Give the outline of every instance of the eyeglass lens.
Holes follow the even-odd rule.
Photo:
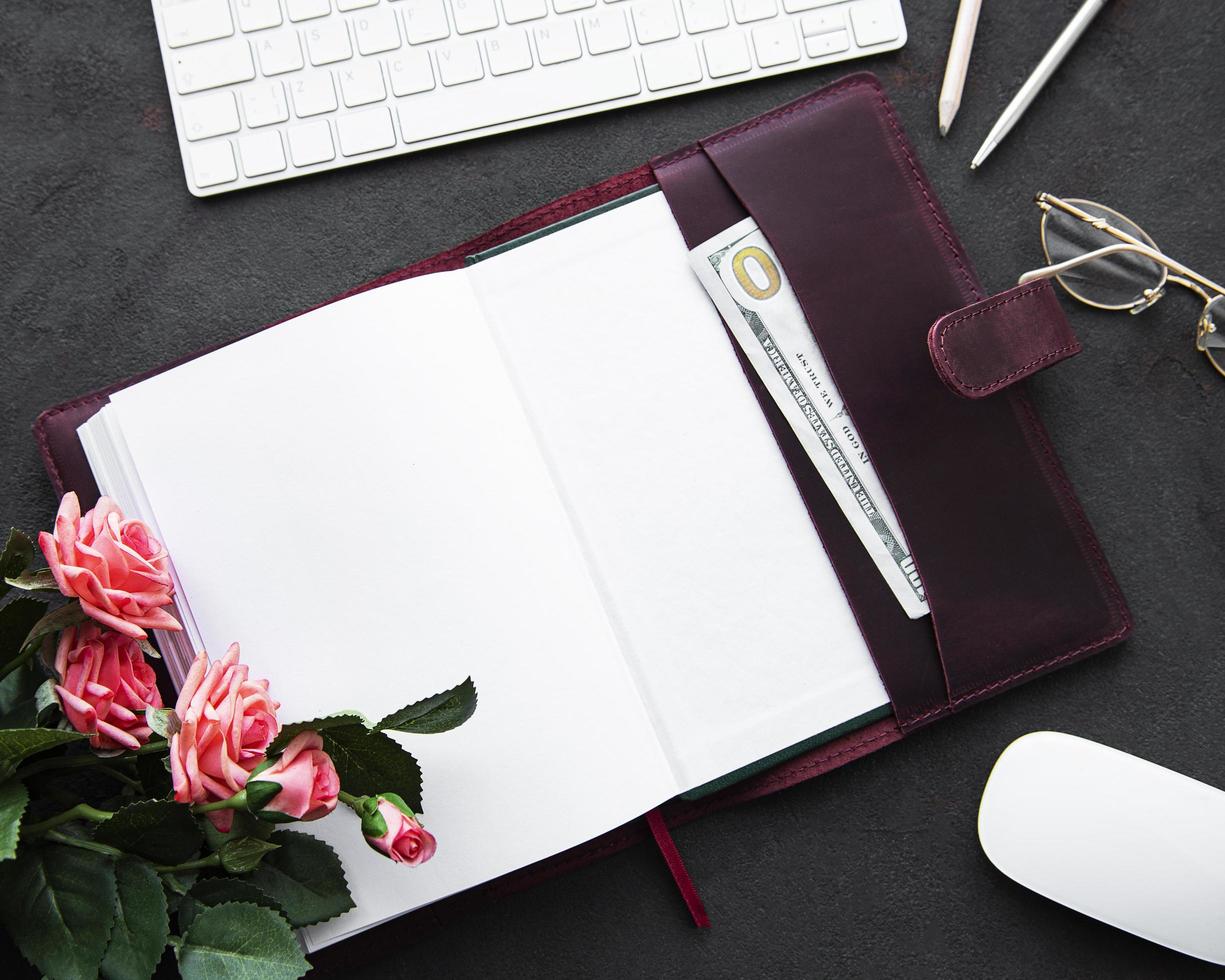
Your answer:
[[[1121,309],[1131,307],[1145,298],[1145,290],[1158,290],[1167,275],[1163,266],[1135,253],[1120,252],[1082,264],[1057,276],[1060,283],[1074,296],[1093,305]],[[1042,231],[1044,244],[1051,264],[1059,263],[1109,245],[1118,244],[1120,239],[1084,220],[1052,206],[1045,214]],[[1117,212],[1096,203],[1082,200],[1068,200],[1071,204],[1155,248],[1153,241],[1142,229]]]

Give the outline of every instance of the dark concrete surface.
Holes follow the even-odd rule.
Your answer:
[[[1018,128],[978,174],[966,165],[994,119],[1080,1],[987,0],[961,111],[947,140],[936,135],[936,100],[956,7],[954,0],[905,0],[910,42],[897,54],[636,108],[199,202],[186,193],[148,4],[142,0],[7,0],[0,9],[0,400],[0,519],[29,527],[48,525],[55,503],[28,429],[38,409],[301,309],[354,284],[450,245],[533,206],[794,97],[860,67],[880,74],[988,289],[1003,289],[1040,260],[1034,191],[1095,198],[1131,215],[1167,250],[1210,276],[1225,277],[1225,95],[1219,2],[1113,0]],[[1099,740],[1225,787],[1225,668],[1220,609],[1225,579],[1225,384],[1192,348],[1196,301],[1176,288],[1139,319],[1066,304],[1087,350],[1030,385],[1137,618],[1135,637],[1123,647],[1029,684],[821,779],[682,828],[676,838],[715,921],[708,933],[693,930],[656,852],[639,847],[503,902],[377,963],[368,976],[798,976],[1095,977],[1208,976],[1210,968],[1059,908],[1005,879],[983,858],[974,833],[978,798],[994,757],[1016,736],[1052,728]],[[12,951],[0,951],[0,974],[9,976]]]

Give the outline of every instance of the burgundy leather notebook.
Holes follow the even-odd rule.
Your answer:
[[[1018,381],[1079,350],[1048,284],[1030,285],[987,298],[884,93],[873,75],[858,74],[695,144],[529,212],[469,242],[345,293],[462,266],[468,257],[641,189],[659,185],[690,248],[750,215],[776,251],[818,345],[866,444],[913,552],[930,606],[930,616],[912,620],[902,611],[774,403],[747,365],[747,376],[834,568],[888,694],[893,714],[698,800],[675,799],[662,810],[669,825],[809,779],[898,740],[910,731],[1029,678],[1118,643],[1132,628],[1127,607],[1036,412]],[[318,954],[321,964],[404,939],[461,911],[620,849],[648,835],[646,824],[639,820],[565,853],[379,927],[360,944]],[[98,492],[75,429],[136,377],[49,409],[39,417],[34,431],[56,491],[76,490],[87,504]]]

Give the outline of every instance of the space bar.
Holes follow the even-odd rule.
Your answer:
[[[408,143],[446,136],[639,94],[641,87],[634,56],[601,56],[597,59],[540,67],[519,73],[486,79],[449,88],[441,87],[432,91],[400,100],[398,110],[403,140]]]

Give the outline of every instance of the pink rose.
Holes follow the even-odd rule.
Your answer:
[[[85,613],[104,625],[135,639],[146,638],[145,628],[177,631],[183,627],[163,608],[171,602],[173,591],[166,552],[141,520],[126,520],[114,500],[103,496],[92,510],[82,516],[75,492],[64,495],[56,517],[54,533],[41,532],[38,541],[61,593],[79,599]]]
[[[162,708],[162,702],[152,667],[147,663],[137,640],[91,623],[65,629],[60,635],[54,665],[60,681],[55,687],[65,714],[74,729],[90,736],[90,745],[97,749],[136,749],[149,740],[151,733],[145,718],[145,707]]]
[[[383,793],[376,797],[365,797],[360,805],[363,833],[371,847],[389,857],[395,862],[416,866],[428,861],[435,853],[436,841],[433,835],[425,829],[414,813],[397,794]]]
[[[277,822],[288,820],[312,821],[326,815],[336,808],[340,786],[339,778],[331,758],[323,749],[323,739],[315,731],[305,731],[298,734],[289,742],[278,759],[267,767],[255,771],[247,784],[248,804],[260,817]],[[276,792],[266,803],[256,804],[256,790],[261,794]]]
[[[239,645],[234,643],[221,660],[210,665],[206,651],[198,655],[182,687],[175,709],[182,727],[170,740],[170,761],[175,800],[196,804],[228,799],[246,786],[250,773],[263,761],[268,746],[280,731],[276,713],[280,705],[269,696],[267,680],[248,680],[248,667],[239,664]],[[207,814],[219,831],[228,831],[232,821],[232,810],[221,810]]]

